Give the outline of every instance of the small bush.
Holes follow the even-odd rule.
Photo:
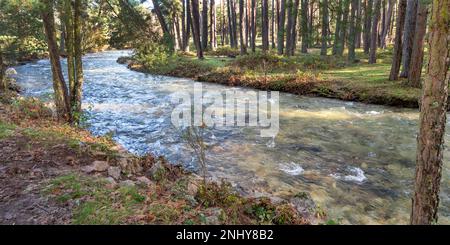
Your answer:
[[[34,98],[21,98],[14,100],[12,103],[13,108],[16,114],[17,115],[21,118],[35,119],[44,118],[48,118],[52,116],[52,114],[51,110],[47,107],[45,105],[41,100]]]
[[[168,65],[172,54],[166,46],[155,43],[148,42],[146,43],[140,44],[136,50],[133,58],[143,65],[149,70],[156,69],[163,67]]]
[[[228,46],[219,46],[215,51],[211,51],[207,52],[208,55],[217,56],[218,56],[237,57],[240,53],[241,52],[237,49],[232,48]]]
[[[285,58],[281,56],[275,55],[268,53],[256,52],[247,55],[239,56],[232,64],[233,66],[243,68],[241,69],[246,69],[270,72],[274,71],[275,69],[279,69],[284,67],[286,62]]]

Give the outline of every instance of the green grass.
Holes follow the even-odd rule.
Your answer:
[[[73,218],[73,224],[120,224],[125,222],[127,217],[133,214],[137,214],[141,208],[140,204],[145,200],[145,196],[140,193],[136,186],[126,186],[115,189],[107,188],[107,183],[96,178],[75,174],[64,175],[51,181],[49,185],[44,188],[44,193],[55,196],[57,201],[62,202],[72,201],[80,204],[74,209]]]
[[[14,134],[14,131],[16,127],[15,125],[0,121],[0,139],[8,138]]]

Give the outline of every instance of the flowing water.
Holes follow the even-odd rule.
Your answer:
[[[414,173],[418,112],[414,110],[371,105],[320,98],[312,98],[280,93],[280,132],[275,139],[260,138],[258,130],[250,128],[228,128],[224,130],[208,129],[204,140],[211,146],[206,155],[210,174],[218,178],[225,178],[244,189],[253,188],[251,195],[267,194],[278,196],[291,195],[300,192],[309,192],[315,201],[328,212],[330,218],[353,224],[406,224],[409,219]],[[134,153],[141,154],[148,152],[166,156],[172,163],[179,163],[190,169],[196,169],[196,161],[181,132],[172,125],[170,117],[175,104],[170,102],[170,95],[177,91],[192,91],[194,82],[186,79],[149,75],[132,71],[115,62],[118,57],[125,55],[130,51],[109,51],[85,56],[83,61],[85,75],[84,94],[84,108],[87,113],[87,125],[91,132],[98,135],[113,133],[115,140]],[[50,65],[48,59],[17,67],[17,81],[24,89],[24,95],[49,98],[52,90]],[[444,163],[441,193],[440,223],[450,224],[450,152],[446,146],[444,156]],[[222,92],[233,88],[213,84],[203,83],[203,91]],[[450,135],[446,133],[446,142],[450,142]],[[245,91],[250,89],[236,88]]]

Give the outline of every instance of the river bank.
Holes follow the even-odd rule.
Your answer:
[[[95,137],[82,128],[75,128],[55,120],[50,109],[37,99],[25,98],[2,94],[0,105],[0,158],[2,162],[0,168],[0,184],[4,187],[0,198],[0,224],[7,224],[301,224],[318,223],[325,214],[322,210],[318,214],[311,199],[305,194],[300,193],[289,200],[262,198],[251,198],[240,196],[227,182],[214,182],[208,181],[206,186],[201,178],[167,162],[164,158],[149,154],[139,157],[128,152],[109,137]]]
[[[199,60],[190,53],[177,54],[175,58],[170,58],[165,65],[160,64],[150,67],[142,60],[138,60],[131,57],[121,57],[118,62],[127,65],[132,70],[151,74],[187,78],[203,82],[218,83],[223,85],[247,87],[264,90],[271,90],[316,97],[321,97],[372,104],[411,108],[419,108],[420,89],[411,87],[406,84],[406,80],[394,81],[388,81],[392,50],[388,49],[378,53],[378,63],[369,65],[366,61],[367,57],[360,49],[358,52],[359,62],[354,64],[347,64],[344,57],[322,57],[318,54],[318,50],[310,50],[310,54],[303,54],[297,57],[283,57],[272,54],[265,55],[260,53],[252,54],[245,56],[237,56],[236,52],[229,51],[223,52],[218,51],[207,53],[204,60]]]

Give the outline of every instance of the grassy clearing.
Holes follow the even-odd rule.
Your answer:
[[[200,81],[218,83],[233,86],[241,86],[267,90],[275,90],[303,95],[318,96],[369,103],[417,108],[420,95],[420,89],[408,86],[405,81],[388,81],[391,63],[392,49],[380,50],[377,55],[377,64],[367,64],[368,57],[361,50],[357,50],[358,62],[351,64],[347,62],[345,52],[343,57],[331,56],[321,57],[318,49],[311,49],[308,54],[298,54],[292,57],[279,56],[273,52],[266,54],[259,52],[253,53],[243,56],[239,56],[237,51],[229,48],[222,48],[219,50],[206,53],[205,59],[199,61],[193,53],[184,53],[175,55],[167,59],[167,64],[163,66],[146,67],[143,62],[133,62],[128,66],[132,69],[155,74],[191,78]]]

